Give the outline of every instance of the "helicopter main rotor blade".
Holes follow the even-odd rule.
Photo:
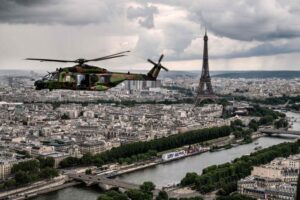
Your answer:
[[[122,52],[121,52],[109,55],[107,56],[105,56],[98,58],[86,60],[89,61],[95,61],[104,60],[112,58],[125,56],[127,55],[119,55],[122,54],[127,53],[131,51],[124,51]]]
[[[86,62],[95,61],[100,61],[110,59],[121,57],[128,56],[126,55],[115,55],[117,56],[103,57],[89,60],[86,60]]]
[[[65,60],[61,60],[51,59],[47,59],[33,58],[27,58],[24,60],[31,60],[43,62],[64,62],[62,63],[71,62],[75,62],[77,61]]]
[[[52,59],[36,58],[27,58],[24,60],[33,60],[43,62],[59,62],[68,63],[66,62],[79,63],[77,64],[81,65],[87,62],[94,61],[100,61],[110,59],[126,56],[128,55],[124,55],[122,54],[127,53],[131,51],[124,51],[122,52],[117,53],[102,57],[93,59],[89,59],[89,60],[81,58],[80,59],[72,60],[62,60]]]

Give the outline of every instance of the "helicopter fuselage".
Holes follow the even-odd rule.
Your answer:
[[[104,91],[116,86],[122,82],[126,80],[142,80],[155,81],[160,70],[160,68],[155,67],[147,74],[126,73],[114,72],[107,71],[106,69],[88,65],[83,66],[81,65],[77,65],[73,67],[62,68],[58,69],[54,72],[52,72],[47,75],[40,80],[38,80],[34,83],[36,90],[48,89],[51,90],[57,89],[78,90],[103,91]]]

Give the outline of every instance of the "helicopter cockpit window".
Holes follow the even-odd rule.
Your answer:
[[[58,73],[49,73],[43,77],[43,80],[51,80],[58,81]]]
[[[49,80],[51,74],[48,74],[46,75],[41,79],[44,80]]]
[[[52,75],[50,79],[51,80],[58,81],[58,73],[52,73]]]

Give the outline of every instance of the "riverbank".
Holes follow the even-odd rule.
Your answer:
[[[67,174],[64,178],[59,179],[54,179],[50,181],[43,181],[34,183],[30,186],[19,188],[12,190],[10,190],[0,195],[0,199],[8,199],[19,200],[31,198],[35,196],[62,189],[68,187],[80,184],[79,182],[68,182]],[[183,156],[173,159],[167,160],[163,160],[160,158],[128,166],[119,170],[111,172],[111,174],[107,174],[107,177],[113,178],[114,177],[134,172],[148,168],[153,167],[157,165],[164,164],[177,160],[196,155],[207,152],[210,149],[203,149],[198,151],[194,151]],[[227,136],[218,140],[220,142],[228,140]]]
[[[143,183],[145,181],[152,181],[158,188],[162,188],[164,186],[178,184],[182,178],[186,175],[186,173],[191,171],[200,174],[204,168],[213,165],[225,163],[255,151],[254,148],[257,146],[253,143],[242,145],[221,151],[217,152],[207,152],[197,155],[154,166],[118,176],[115,178],[128,182],[139,184]],[[63,189],[52,192],[34,197],[32,200],[70,200],[68,199],[77,200],[96,200],[102,192],[100,188],[96,187],[87,187],[78,185],[78,186],[68,187]],[[264,148],[281,143],[286,142],[292,141],[292,139],[281,138],[265,137],[260,137],[256,141]],[[186,194],[186,191],[182,194],[180,188],[179,191],[175,191],[176,195],[191,195],[192,194]]]
[[[201,151],[199,151],[188,153],[187,154],[173,159],[167,160],[163,160],[160,158],[158,158],[155,160],[148,162],[141,163],[125,169],[120,170],[112,175],[107,176],[111,178],[126,174],[134,172],[148,168],[157,166],[158,165],[169,163],[174,161],[197,155],[207,152],[211,149],[209,148],[208,148]]]
[[[132,183],[140,184],[146,181],[151,181],[159,188],[169,185],[178,184],[182,178],[186,175],[187,172],[194,172],[201,174],[203,169],[209,166],[221,164],[231,161],[244,155],[250,154],[256,150],[253,149],[257,146],[253,143],[235,146],[231,148],[216,152],[206,152],[185,157],[167,162],[154,165],[142,166],[131,171],[127,169],[124,174],[119,174],[116,178]],[[75,200],[96,200],[101,193],[100,189],[96,187],[89,188],[78,186],[71,186],[52,192],[34,197],[33,200],[66,200],[70,199]],[[291,141],[291,138],[279,138],[263,137],[259,135],[252,135],[263,149],[280,143]],[[298,125],[300,128],[300,122],[295,122],[293,126],[298,130]],[[300,118],[299,114],[294,113],[296,117]],[[188,192],[184,190],[184,194]],[[178,193],[181,193],[180,188]],[[290,113],[287,114],[289,117]]]
[[[132,165],[117,171],[115,171],[111,174],[107,174],[107,177],[114,178],[118,178],[133,173],[137,173],[141,171],[146,170],[149,168],[154,168],[161,165],[167,165],[171,163],[176,162],[187,159],[190,157],[199,156],[202,154],[209,153],[209,147],[201,151],[193,152],[187,154],[178,158],[169,160],[163,160],[159,158],[158,159],[138,164],[139,165]],[[54,185],[49,183],[45,184],[29,189],[25,192],[23,191],[19,191],[12,195],[6,195],[6,197],[10,197],[9,199],[19,200],[23,199],[32,198],[32,197],[62,189],[80,184],[79,182],[67,182],[65,179],[64,182],[56,183]],[[231,137],[225,137],[221,140],[218,140],[218,144],[232,144],[233,141],[236,142],[235,140],[229,139]],[[237,142],[236,145],[232,146],[233,150],[239,146],[245,143]],[[263,136],[262,134],[255,134],[254,138],[257,140]],[[168,184],[161,187],[167,186],[167,188],[175,184]],[[215,145],[213,142],[211,145]],[[190,195],[195,195],[193,194],[187,194]],[[218,152],[225,151],[222,150]],[[179,188],[175,188],[175,190],[177,189]]]
[[[163,160],[160,158],[154,159],[156,160],[146,161],[130,165],[129,167],[125,167],[125,169],[118,170],[113,172],[112,173],[109,177],[115,177],[131,173],[148,168],[154,167],[158,165],[165,164],[179,160],[187,158],[192,156],[196,156],[203,153],[210,151],[214,152],[215,151],[220,151],[238,146],[247,144],[241,139],[236,139],[230,136],[225,136],[227,137],[223,137],[207,141],[204,143],[209,146],[204,146],[203,150],[198,151],[190,152],[185,155],[173,159],[167,160]],[[251,136],[253,142],[258,139],[265,136],[266,135],[259,132],[254,132]],[[186,150],[185,147],[182,147],[163,152],[164,153],[170,152],[173,151],[177,151]],[[158,155],[162,155],[161,151]],[[193,144],[196,145],[198,144]]]
[[[257,145],[252,143],[241,145],[220,151],[214,152],[207,152],[197,155],[185,158],[171,162],[159,165],[153,167],[130,173],[116,177],[117,178],[125,181],[134,183],[139,184],[146,180],[154,182],[158,187],[162,187],[174,185],[179,183],[181,179],[185,176],[187,172],[193,172],[202,173],[202,169],[212,165],[225,163],[235,159],[241,156],[251,153],[255,151],[254,149]],[[292,141],[291,139],[266,137],[262,137],[255,140],[264,148],[284,142],[288,141]]]
[[[137,163],[130,165],[128,167],[117,169],[119,170],[112,171],[109,175],[108,173],[106,177],[113,178],[123,175],[136,172],[137,171],[153,167],[160,165],[165,164],[183,159],[201,154],[208,152],[213,148],[211,147],[220,147],[219,149],[221,152],[223,146],[225,146],[233,144],[232,147],[237,147],[237,146],[245,144],[241,141],[234,140],[232,137],[228,136],[208,141],[205,143],[210,145],[206,146],[200,150],[196,150],[191,152],[186,152],[186,154],[176,158],[167,160],[163,160],[162,158],[153,159],[149,161],[145,161]],[[256,134],[253,138],[254,138],[254,140],[264,136],[263,134]],[[180,147],[182,148],[178,148],[174,149],[174,151],[178,151],[185,150],[185,147]],[[172,152],[170,151],[166,151],[163,153]],[[161,153],[158,154],[161,156]]]
[[[137,165],[133,165],[114,172],[111,174],[107,174],[108,177],[113,178],[117,178],[135,173],[141,172],[141,171],[149,169],[158,167],[162,165],[168,165],[174,162],[174,163],[179,162],[186,159],[195,157],[196,156],[200,156],[203,154],[210,153],[208,148],[206,149],[201,150],[203,151],[192,152],[185,155],[181,157],[175,159],[167,160],[158,159],[154,161],[149,161],[146,163],[141,163]],[[59,185],[47,185],[47,187],[40,187],[39,189],[35,188],[30,191],[28,191],[25,193],[20,193],[16,194],[14,198],[10,198],[16,200],[22,199],[31,198],[35,196],[62,189],[68,187],[81,184],[77,182],[73,182],[69,183],[67,182]],[[225,137],[221,140],[217,140],[219,144],[225,144],[224,141],[226,141],[226,143],[230,144],[234,141],[229,137]],[[259,139],[262,135],[261,134],[259,138],[257,134],[256,136],[254,137]],[[163,185],[166,186],[170,186],[174,184],[166,184],[168,185]],[[237,148],[239,146],[234,146],[233,149]],[[220,151],[218,152],[223,152],[224,150]],[[162,188],[164,186],[158,186]],[[193,194],[188,194],[191,195],[195,195]],[[242,143],[238,144],[239,145]]]
[[[45,189],[35,192],[37,193],[32,193],[30,196],[30,198],[32,198],[39,195],[45,194],[56,191],[61,190],[65,188],[71,187],[73,186],[80,185],[81,183],[76,181],[72,181],[70,182],[65,183],[61,185],[60,185]],[[16,200],[22,200],[20,199],[13,199]],[[25,199],[27,198],[22,198]]]

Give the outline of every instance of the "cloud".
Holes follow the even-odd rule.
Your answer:
[[[135,51],[144,53],[144,56],[151,57],[157,57],[159,54],[164,53],[167,55],[166,60],[170,60],[181,59],[181,54],[184,49],[188,47],[193,39],[197,37],[201,30],[199,28],[199,24],[188,19],[188,12],[180,7],[175,6],[171,6],[159,4],[154,4],[158,9],[159,14],[155,15],[156,26],[150,30],[139,31],[139,39]]]
[[[252,59],[258,62],[280,54],[300,54],[300,24],[298,19],[300,15],[300,3],[296,0],[242,0],[238,1],[226,0],[191,0],[187,1],[177,0],[166,0],[162,1],[156,0],[88,0],[84,1],[78,0],[2,0],[0,6],[0,64],[6,59],[18,59],[29,56],[46,56],[52,58],[76,58],[81,56],[90,58],[129,49],[133,51],[126,62],[131,64],[149,58],[156,59],[162,52],[166,55],[164,61],[186,61],[202,58],[204,26],[208,28],[209,44],[209,55],[211,59],[227,59],[260,57],[261,59]],[[117,59],[106,62],[109,64],[113,63],[123,65],[124,59]]]
[[[139,24],[144,27],[147,28],[153,28],[154,26],[154,14],[157,14],[158,12],[158,8],[152,5],[146,5],[148,4],[142,6],[137,7],[129,6],[127,10],[127,18],[131,20],[136,19],[138,19]]]
[[[2,0],[0,8],[0,23],[19,24],[55,24],[76,25],[80,26],[82,25],[95,24],[105,22],[111,22],[116,18],[120,16],[125,15],[125,10],[124,8],[125,4],[120,1],[114,0],[106,1],[88,0],[84,1],[72,0],[66,0],[62,1],[58,0],[40,0],[42,1],[34,0],[24,0],[26,1],[18,0]]]
[[[217,35],[227,37],[238,40],[249,41],[255,40],[262,41],[284,38],[292,38],[300,36],[300,27],[299,23],[296,19],[300,17],[300,5],[298,1],[290,0],[285,1],[285,0],[247,0],[237,1],[225,0],[221,1],[217,0],[204,1],[193,0],[180,3],[177,2],[176,5],[186,8],[190,11],[191,20],[195,20],[204,25],[211,31],[212,31]]]
[[[264,56],[273,55],[284,54],[289,53],[300,52],[300,37],[299,39],[295,39],[288,41],[284,42],[281,44],[279,44],[275,42],[269,42],[261,44],[243,51],[231,53],[232,54],[223,55],[222,58],[230,58],[245,57]]]

